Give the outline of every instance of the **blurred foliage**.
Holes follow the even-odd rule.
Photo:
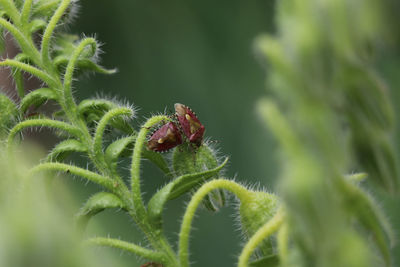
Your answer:
[[[18,153],[18,166],[14,165],[7,157],[3,146],[0,147],[0,168],[2,172],[0,182],[0,267],[34,267],[38,266],[49,267],[57,266],[62,267],[121,266],[118,259],[112,257],[109,253],[95,255],[92,250],[82,247],[80,238],[73,227],[72,214],[76,208],[70,193],[65,190],[65,186],[52,177],[43,175],[29,176],[28,169],[34,162],[36,158],[43,157],[43,153],[38,148],[26,143],[22,150],[29,153]]]
[[[376,70],[376,58],[381,46],[386,46],[389,32],[385,2],[372,0],[346,1],[280,1],[277,5],[277,35],[260,37],[257,42],[260,53],[268,60],[268,81],[273,92],[271,99],[260,102],[260,111],[281,143],[284,154],[282,160],[284,168],[280,185],[288,215],[293,248],[290,252],[291,258],[284,266],[391,266],[390,248],[388,244],[393,242],[394,236],[386,219],[370,197],[342,175],[359,169],[367,171],[373,186],[379,186],[392,194],[399,191],[398,159],[393,139],[394,119],[389,93]],[[379,259],[372,251],[379,251],[383,260]],[[370,245],[370,238],[376,241],[375,245]],[[357,255],[348,251],[357,251]],[[357,13],[353,12],[356,5]]]

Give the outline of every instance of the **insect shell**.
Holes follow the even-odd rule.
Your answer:
[[[141,267],[163,267],[163,265],[158,263],[151,262],[141,265]]]
[[[176,116],[179,122],[182,131],[189,141],[189,142],[194,144],[198,147],[200,147],[202,143],[205,130],[205,127],[201,123],[193,111],[188,107],[182,104],[177,103],[173,106],[175,107]]]
[[[174,122],[168,122],[155,131],[148,140],[147,146],[149,150],[152,150],[158,152],[164,152],[169,150],[181,144],[182,144],[182,137],[180,132],[178,128]]]

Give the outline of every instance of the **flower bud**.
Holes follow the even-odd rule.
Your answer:
[[[275,195],[260,191],[248,191],[248,194],[245,200],[241,200],[241,203],[239,207],[239,212],[241,225],[243,233],[249,238],[255,234],[258,230],[274,216],[277,211],[278,205],[278,200]],[[266,256],[270,255],[272,252],[272,248],[271,239],[264,241],[259,247],[263,255]]]
[[[173,155],[173,168],[176,176],[195,173],[202,172],[216,168],[219,164],[218,160],[215,154],[215,151],[210,148],[207,144],[203,143],[200,147],[197,148],[190,145],[184,146],[183,144],[175,149]],[[217,211],[217,206],[225,206],[225,194],[222,189],[210,193],[210,195],[206,196],[203,203],[206,208],[211,211]],[[202,185],[198,184],[193,187],[194,191],[195,190]],[[217,173],[214,178],[213,176],[211,179],[219,177]]]

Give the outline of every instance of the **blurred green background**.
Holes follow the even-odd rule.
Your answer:
[[[266,0],[197,1],[191,0],[141,0],[123,1],[88,0],[80,2],[79,12],[70,32],[96,36],[104,44],[102,48],[106,53],[101,55],[102,65],[110,68],[117,67],[120,72],[111,76],[96,75],[89,78],[83,76],[75,85],[76,96],[80,100],[100,94],[128,101],[138,108],[136,126],[140,125],[151,113],[172,112],[174,103],[179,102],[191,106],[206,127],[206,136],[216,141],[222,155],[230,155],[230,163],[226,171],[226,176],[253,185],[267,188],[272,192],[278,175],[277,156],[277,146],[255,112],[255,104],[258,98],[266,95],[265,84],[265,70],[256,59],[252,47],[254,38],[260,34],[274,31],[274,1]],[[203,210],[199,211],[191,241],[191,260],[194,266],[234,266],[243,242],[236,222],[234,206],[232,205],[215,214]],[[128,217],[115,211],[107,211],[95,217],[90,224],[87,235],[106,235],[136,242],[143,239]],[[166,212],[166,231],[175,245],[180,223],[188,198],[181,198],[170,203]],[[381,62],[381,72],[394,89],[400,88],[400,73],[399,52],[394,49]],[[165,182],[161,173],[145,164],[143,170],[143,188],[147,198]],[[78,180],[64,180],[76,193],[75,202],[80,204],[99,188]],[[378,201],[384,205],[396,231],[400,233],[399,199],[382,198]],[[141,266],[136,257],[114,250],[114,256],[121,261],[113,266]],[[396,262],[400,263],[400,250],[398,245],[392,254],[397,257]],[[400,99],[400,90],[393,90],[394,99]],[[394,20],[392,29],[400,29],[400,23]],[[394,7],[400,4],[393,0]],[[400,31],[393,34],[398,37]],[[396,105],[398,115],[400,110]]]
[[[230,155],[230,163],[225,175],[230,178],[234,177],[243,182],[267,187],[272,191],[277,172],[275,161],[275,146],[270,135],[266,132],[255,111],[255,102],[261,96],[265,95],[265,72],[256,59],[252,46],[255,37],[261,33],[273,30],[274,1],[195,1],[191,0],[153,1],[92,1],[80,1],[79,14],[73,26],[72,32],[94,34],[104,44],[102,48],[106,53],[100,56],[105,67],[117,67],[120,72],[111,76],[97,75],[88,79],[84,78],[76,84],[77,96],[81,99],[94,96],[100,92],[105,95],[126,99],[139,108],[137,121],[141,123],[152,113],[163,112],[172,112],[174,102],[184,103],[193,109],[206,127],[206,136],[216,141],[222,155]],[[195,266],[234,266],[242,244],[240,232],[234,218],[235,211],[233,207],[227,207],[215,215],[202,209],[198,214],[191,244],[191,260]],[[114,212],[109,212],[98,216],[95,220],[101,220],[107,228],[102,233],[124,237],[126,231],[132,231],[132,223]],[[166,231],[171,233],[170,240],[176,240],[185,205],[188,197],[171,203],[167,210]],[[145,167],[143,186],[148,198],[164,181],[161,174]],[[121,259],[131,263],[135,258],[125,255]],[[83,188],[83,200],[87,197],[87,188]],[[138,233],[128,236],[134,240]],[[133,263],[125,266],[138,266]]]

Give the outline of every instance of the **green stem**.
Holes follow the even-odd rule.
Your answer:
[[[161,115],[159,116],[155,116],[149,119],[142,127],[137,136],[134,148],[132,157],[131,170],[131,190],[132,196],[136,211],[138,216],[143,217],[147,217],[146,211],[143,202],[141,194],[140,183],[140,164],[142,159],[142,155],[143,147],[147,140],[147,135],[151,127],[163,121],[169,121],[170,119],[166,116]]]
[[[230,191],[236,195],[240,200],[245,202],[248,198],[248,192],[246,188],[232,181],[223,179],[218,179],[208,182],[201,186],[193,196],[185,212],[183,219],[179,236],[179,251],[180,267],[189,267],[189,253],[188,247],[189,239],[191,228],[192,221],[194,217],[196,211],[198,207],[201,203],[205,196],[212,191],[218,189],[225,189]]]
[[[14,3],[12,0],[0,0],[0,3],[2,7],[3,8],[14,23],[15,24],[20,25],[20,16],[19,12]]]
[[[274,233],[278,231],[284,221],[284,215],[282,211],[283,210],[279,210],[271,220],[270,220],[255,233],[246,244],[242,251],[240,257],[239,255],[239,260],[238,267],[248,267],[248,262],[252,254],[260,243]]]
[[[132,243],[116,239],[108,238],[103,238],[100,237],[96,238],[92,238],[85,241],[85,244],[88,245],[105,246],[117,248],[124,250],[145,258],[156,262],[163,262],[164,260],[164,256],[162,253],[150,250],[134,244]]]
[[[47,127],[59,129],[79,138],[81,134],[81,132],[78,128],[71,125],[67,123],[55,120],[47,119],[33,119],[29,120],[26,120],[19,123],[13,127],[9,133],[7,142],[9,146],[11,146],[15,137],[17,133],[26,128],[33,127]]]
[[[74,51],[68,64],[66,70],[64,77],[64,86],[63,84],[64,90],[63,89],[64,96],[65,106],[71,109],[70,113],[77,114],[77,107],[72,94],[71,88],[73,75],[77,61],[79,57],[85,48],[86,46],[90,45],[94,46],[94,50],[96,46],[96,42],[95,39],[91,38],[86,38],[81,41]],[[62,2],[66,2],[68,1],[64,1]]]
[[[8,21],[3,18],[0,18],[0,26],[1,26],[8,30],[13,36],[18,43],[20,47],[23,52],[24,53],[29,56],[29,57],[35,64],[39,66],[43,66],[43,64],[41,64],[40,55],[38,51],[31,40],[31,39],[27,38],[20,30]]]
[[[37,77],[46,83],[49,87],[53,88],[57,88],[59,86],[58,85],[51,76],[37,68],[34,67],[28,64],[24,63],[14,60],[10,59],[6,59],[6,60],[0,62],[0,66],[7,66],[17,68],[24,71],[29,73]]]
[[[16,68],[13,70],[15,71],[14,78],[15,83],[16,87],[17,93],[20,99],[24,99],[23,98],[25,95],[24,81],[22,73],[20,69]]]
[[[32,174],[30,175],[43,171],[60,171],[73,174],[82,177],[86,179],[102,186],[110,190],[114,190],[114,184],[112,180],[94,172],[75,166],[67,164],[61,163],[43,163],[38,165],[31,169],[30,173]]]
[[[288,258],[289,235],[289,227],[287,223],[286,224],[285,222],[279,230],[277,236],[277,241],[278,251],[280,262],[282,266],[285,266]]]
[[[30,13],[32,5],[33,0],[25,0],[22,10],[21,15],[21,26],[25,31],[29,30],[29,21]]]
[[[55,12],[49,22],[43,35],[41,47],[41,57],[43,64],[49,67],[54,65],[51,61],[49,53],[49,47],[50,41],[56,26],[59,21],[67,8],[69,5],[71,0],[63,0],[60,5]]]
[[[176,256],[168,242],[162,234],[151,227],[145,207],[142,199],[140,185],[140,164],[142,157],[143,147],[147,140],[147,135],[151,127],[163,121],[169,121],[171,118],[161,115],[159,116],[155,116],[149,119],[142,127],[137,136],[132,157],[131,170],[131,196],[134,208],[131,213],[132,216],[146,235],[151,243],[153,247],[165,252],[167,259],[167,266],[175,267],[177,264]]]
[[[104,115],[98,124],[96,130],[93,140],[93,143],[92,150],[95,158],[99,160],[102,166],[103,164],[104,168],[104,169],[108,169],[105,163],[104,157],[103,146],[102,147],[103,141],[103,135],[107,125],[108,125],[111,120],[117,117],[122,116],[129,116],[129,117],[133,116],[133,111],[129,108],[124,107],[122,108],[115,108],[109,111],[105,114]]]

